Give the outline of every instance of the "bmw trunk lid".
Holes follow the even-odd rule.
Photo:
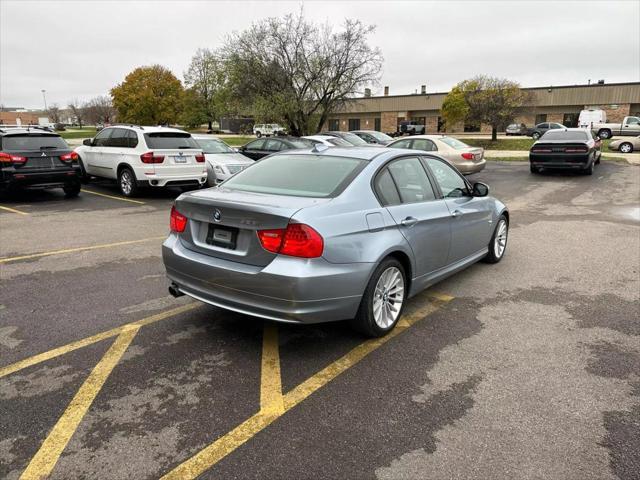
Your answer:
[[[267,266],[277,254],[269,252],[263,248],[258,238],[257,231],[269,229],[284,229],[296,212],[304,208],[327,202],[331,199],[298,197],[236,191],[222,187],[218,187],[181,195],[176,201],[176,209],[188,219],[187,228],[180,235],[180,241],[186,248],[209,256],[256,266]]]

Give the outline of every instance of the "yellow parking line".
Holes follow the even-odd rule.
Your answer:
[[[161,237],[151,237],[142,239],[104,244],[66,249],[57,250],[26,255],[0,258],[0,264],[18,261],[22,260],[38,258],[48,256],[56,255],[101,249],[147,242],[155,240],[160,240],[166,238],[163,236]]]
[[[97,192],[84,189],[81,189],[81,192],[113,199],[131,203],[144,205],[146,203],[141,201],[140,201],[117,196],[110,195]]]
[[[106,381],[139,330],[141,326],[123,331],[116,339],[112,345],[92,371],[73,398],[62,416],[50,432],[38,451],[30,462],[20,478],[24,480],[31,479],[40,479],[48,477],[66,446]]]
[[[284,395],[284,408],[279,412],[272,409],[264,409],[262,402],[260,411],[217,440],[206,447],[162,477],[162,480],[180,480],[193,479],[199,476],[253,437],[285,413],[342,373],[359,362],[369,354],[393,338],[406,330],[415,323],[438,309],[443,304],[454,298],[449,295],[428,293],[424,296],[435,298],[434,302],[428,304],[405,317],[406,323],[400,324],[385,337],[369,340],[359,345],[342,357],[314,375]],[[262,345],[272,349],[273,343],[272,337],[267,341],[267,331]],[[274,369],[266,378],[268,382],[273,382],[272,376]],[[263,372],[262,381],[265,381],[264,368],[265,362],[263,349]],[[261,384],[261,401],[263,392],[265,387]],[[270,352],[266,355],[270,357],[274,354]],[[271,357],[266,363],[271,364]]]
[[[43,362],[81,348],[94,344],[105,339],[119,335],[123,332],[141,327],[194,309],[204,304],[198,302],[194,302],[156,314],[150,316],[83,339],[56,348],[25,359],[7,366],[0,368],[0,378],[11,374],[26,368]]]
[[[15,209],[7,207],[1,206],[0,205],[0,209],[3,210],[14,213],[22,215],[27,216],[30,214],[26,212],[25,212]]]
[[[263,336],[262,361],[261,364],[261,385],[260,406],[262,414],[273,415],[281,415],[284,411],[284,402],[282,393],[280,365],[277,327],[272,324],[265,324]]]

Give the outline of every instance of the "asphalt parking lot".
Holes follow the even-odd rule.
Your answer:
[[[366,341],[341,323],[312,326],[277,325],[168,295],[159,246],[168,229],[169,208],[178,191],[150,192],[133,201],[122,199],[110,183],[89,184],[77,199],[65,200],[61,192],[30,192],[0,203],[0,478],[192,478],[332,478],[425,479],[461,478],[638,479],[640,470],[640,167],[617,163],[602,163],[592,177],[569,174],[530,175],[526,163],[493,163],[471,179],[485,181],[510,208],[512,225],[506,258],[497,265],[478,264],[412,299],[403,323],[383,340]]]

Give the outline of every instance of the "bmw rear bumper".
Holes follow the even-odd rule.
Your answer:
[[[279,255],[266,267],[253,266],[212,257],[186,249],[175,234],[170,234],[162,248],[163,258],[168,278],[182,292],[198,300],[229,310],[276,321],[294,323],[318,323],[349,319],[355,316],[371,273],[375,265],[367,263],[341,264],[332,264],[322,258],[302,259]]]

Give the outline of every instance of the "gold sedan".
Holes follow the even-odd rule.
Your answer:
[[[634,151],[640,151],[640,136],[635,137],[625,138],[619,138],[610,142],[609,145],[609,149],[614,151],[618,151],[622,153],[631,153]]]

